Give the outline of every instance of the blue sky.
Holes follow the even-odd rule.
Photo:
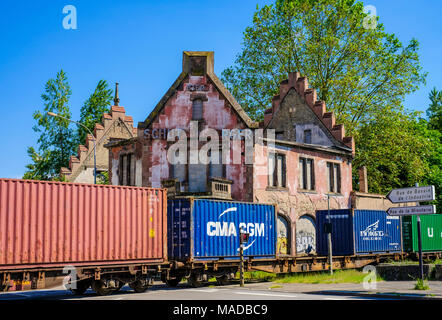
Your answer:
[[[100,79],[120,83],[120,103],[133,118],[135,123],[144,120],[181,71],[182,50],[206,50],[215,51],[215,71],[218,75],[234,62],[236,54],[240,52],[243,32],[246,26],[250,25],[257,3],[261,6],[273,1],[249,0],[198,1],[182,0],[145,1],[138,0],[114,1],[76,1],[72,0],[24,1],[3,0],[1,5],[0,20],[1,49],[0,54],[0,91],[2,123],[0,127],[0,177],[18,178],[22,176],[30,160],[26,153],[27,147],[36,145],[37,136],[32,129],[35,122],[32,117],[33,111],[44,108],[40,96],[43,92],[45,82],[63,68],[67,75],[72,91],[70,104],[74,119],[79,119],[79,110]],[[385,0],[366,0],[363,4],[375,6],[380,19],[388,32],[396,34],[404,44],[414,37],[420,41],[421,64],[428,73],[427,84],[405,99],[406,108],[424,111],[428,105],[428,93],[435,86],[442,90],[442,18],[442,0],[415,1]],[[78,30],[65,30],[62,25],[64,15],[61,11],[65,5],[74,5],[77,9]]]

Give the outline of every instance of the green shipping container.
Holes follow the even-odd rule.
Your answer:
[[[421,217],[422,250],[427,252],[438,251],[442,251],[442,214],[433,214],[431,215],[421,215]],[[403,248],[405,252],[418,252],[419,250],[418,243],[417,216],[404,216],[402,221],[403,229]]]

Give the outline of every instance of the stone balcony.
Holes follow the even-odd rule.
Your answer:
[[[213,178],[209,178],[206,188],[206,191],[197,192],[189,191],[189,187],[188,182],[181,182],[176,179],[167,179],[162,181],[162,187],[167,189],[167,194],[168,198],[192,197],[199,198],[208,198],[228,200],[232,200],[231,193],[231,186],[233,181],[221,178]]]

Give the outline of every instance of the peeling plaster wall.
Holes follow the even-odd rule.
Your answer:
[[[79,173],[73,182],[78,183],[84,183],[93,184],[94,182],[94,169],[93,167],[89,167],[80,171]]]
[[[296,124],[296,141],[301,143],[305,141],[304,138],[304,131],[307,130],[311,130],[311,144],[326,146],[333,146],[333,144],[329,137],[325,134],[323,130],[316,124],[310,123],[306,123],[308,124]]]
[[[151,124],[149,129],[183,129],[189,134],[192,117],[192,96],[197,95],[203,99],[203,121],[200,132],[206,128],[214,129],[218,131],[221,146],[221,129],[245,129],[246,125],[242,122],[234,110],[229,105],[213,84],[204,76],[189,76],[170,99]],[[162,180],[170,179],[169,164],[167,160],[167,150],[171,143],[164,139],[148,139],[144,137],[144,129],[138,128],[138,145],[136,149],[136,184],[141,183],[142,186],[161,187]],[[226,179],[233,180],[232,191],[232,199],[252,202],[252,191],[251,170],[246,168],[244,156],[242,155],[240,164],[233,164],[233,150],[230,155],[230,164],[226,164]],[[191,91],[186,89],[190,85],[205,85],[209,91]],[[111,161],[118,160],[120,154],[126,151],[121,148],[113,148]],[[116,174],[118,168],[112,168],[112,177]],[[199,147],[207,143],[200,142]],[[245,148],[241,142],[240,149]],[[241,150],[237,151],[241,154]]]
[[[343,209],[351,207],[350,194],[352,190],[351,171],[351,163],[341,157],[319,152],[304,150],[297,148],[279,148],[277,145],[277,152],[286,155],[286,188],[282,189],[275,189],[268,186],[267,163],[268,151],[266,146],[262,147],[256,146],[257,150],[255,153],[256,160],[262,165],[254,167],[253,194],[255,202],[274,204],[278,204],[278,213],[282,215],[290,222],[291,228],[291,237],[290,246],[293,254],[296,247],[296,223],[301,216],[308,215],[315,219],[316,210],[320,210],[327,209],[327,169],[326,165],[327,161],[340,163],[341,169],[341,194],[330,196],[330,209]],[[298,187],[299,183],[299,157],[305,157],[314,159],[315,185],[315,190],[311,192],[300,192]]]

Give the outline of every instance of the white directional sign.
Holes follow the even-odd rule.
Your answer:
[[[391,190],[387,196],[387,198],[393,203],[416,202],[430,201],[435,200],[435,190],[434,186],[425,186],[421,187],[413,187],[407,188],[395,189]]]
[[[403,207],[399,207],[389,208],[387,211],[388,215],[393,216],[415,215],[419,215],[432,214],[436,213],[436,206],[434,205],[421,205],[423,206]]]

